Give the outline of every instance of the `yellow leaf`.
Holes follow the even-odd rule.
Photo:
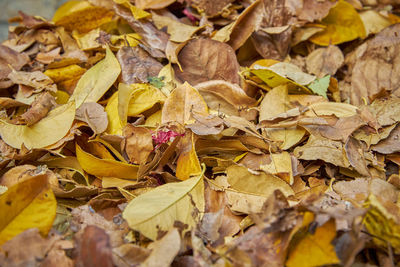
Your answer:
[[[80,32],[89,32],[89,31],[99,27],[99,26],[112,20],[113,14],[115,13],[105,8],[100,6],[95,6],[91,5],[88,1],[84,1],[72,0],[74,1],[69,1],[64,4],[56,11],[52,20],[54,21],[57,26],[63,26],[67,31],[77,30]]]
[[[265,201],[273,194],[275,190],[280,190],[285,196],[294,195],[292,188],[283,180],[271,174],[264,173],[256,174],[251,173],[247,168],[242,166],[232,165],[226,169],[227,176],[227,180],[230,186],[226,190],[227,198],[232,210],[249,214],[250,213],[256,213],[260,212]]]
[[[353,6],[349,3],[343,0],[340,0],[334,7],[330,9],[329,13],[321,22],[322,25],[326,25],[324,31],[317,33],[310,38],[309,40],[314,43],[323,46],[333,45],[342,43],[350,41],[359,38],[366,38],[366,33],[364,25],[359,15]]]
[[[138,166],[136,165],[130,164],[109,159],[101,159],[94,156],[82,150],[83,149],[76,144],[76,155],[79,162],[83,170],[90,174],[94,175],[99,178],[104,177],[114,177],[124,179],[136,179],[137,177]]]
[[[147,118],[144,125],[147,127],[156,127],[160,125],[161,125],[161,118],[162,112],[163,111],[159,110],[158,111],[151,115]]]
[[[329,102],[317,102],[308,106],[309,110],[304,113],[304,115],[312,117],[319,116],[325,116],[334,115],[339,118],[346,117],[350,117],[358,114],[359,109],[355,106],[350,104],[343,103]]]
[[[110,38],[111,43],[113,46],[114,47],[119,49],[123,47],[124,46],[128,46],[133,47],[137,46],[140,42],[139,41],[141,38],[142,37],[138,34],[134,33],[130,33],[128,34],[116,35],[112,35]]]
[[[122,135],[122,130],[123,126],[120,119],[118,109],[118,92],[115,92],[108,101],[107,106],[106,104],[105,111],[106,111],[109,123],[106,131],[108,134],[117,135]]]
[[[201,114],[208,114],[208,109],[207,105],[204,100],[196,89],[189,85],[186,81],[184,84],[177,87],[168,97],[163,107],[162,112],[162,123],[173,122],[177,122],[181,124],[185,124],[191,119],[192,115],[191,116],[192,111],[197,112]]]
[[[87,71],[82,76],[78,82],[74,91],[69,101],[76,101],[76,107],[79,108],[83,102],[97,102],[104,94],[113,84],[119,76],[121,69],[118,61],[111,50],[107,46],[106,51],[106,57],[91,68]]]
[[[291,106],[288,95],[288,91],[287,86],[283,85],[274,88],[265,96],[260,105],[260,121],[272,118],[277,115],[285,112],[289,110]],[[273,140],[279,143],[279,147],[283,150],[288,149],[299,142],[303,137],[306,131],[302,128],[290,127],[292,128],[278,129],[265,129],[269,137]]]
[[[100,28],[96,28],[96,29],[89,31],[91,32],[81,34],[75,30],[74,30],[72,34],[73,38],[77,41],[78,44],[80,49],[84,51],[100,48],[101,46],[102,45],[98,42],[100,35]]]
[[[362,20],[365,27],[366,35],[378,33],[385,28],[391,25],[392,24],[389,18],[382,15],[378,12],[374,10],[368,10],[361,13],[360,12],[360,16]]]
[[[142,9],[135,6],[131,4],[129,0],[113,0],[115,3],[120,4],[131,10],[131,12],[135,19],[137,20],[145,18],[151,16],[151,14],[147,12]]]
[[[51,228],[56,215],[57,202],[48,182],[48,178],[47,175],[39,175],[37,176],[16,184],[10,188],[5,193],[0,196],[0,245],[29,228],[38,228],[42,235],[47,235]]]
[[[70,103],[60,106],[49,112],[47,116],[32,126],[10,124],[4,121],[0,120],[0,134],[4,142],[13,147],[20,149],[23,143],[28,149],[35,148],[42,148],[54,144],[65,136],[71,128],[75,115],[75,104],[71,101]]]
[[[52,69],[48,69],[43,73],[50,78],[56,83],[62,82],[68,80],[72,80],[76,78],[77,76],[79,77],[87,71],[83,68],[78,65],[74,64],[73,65],[69,65],[65,67],[58,68]]]
[[[200,220],[204,211],[205,204],[204,197],[204,188],[203,173],[196,177],[191,178],[182,182],[165,184],[141,195],[132,200],[125,209],[123,213],[123,217],[132,229],[139,231],[145,236],[153,240],[157,238],[159,230],[163,231],[167,231],[173,227],[175,220],[188,225],[188,229],[184,231],[190,231]]]
[[[134,90],[128,106],[128,116],[134,116],[138,115],[147,110],[151,108],[158,103],[164,103],[166,98],[164,94],[160,90],[149,84],[140,84],[138,83],[130,85]]]
[[[152,15],[152,19],[155,25],[158,29],[163,29],[161,28],[167,27],[167,31],[170,36],[170,41],[177,42],[179,43],[188,41],[192,36],[194,34],[198,31],[204,27],[198,27],[185,24],[176,19],[174,19],[170,17],[165,16],[161,16],[153,12]]]
[[[161,9],[175,2],[177,0],[136,0],[135,2],[138,7],[142,9]]]
[[[376,196],[371,194],[363,206],[369,209],[365,216],[363,222],[368,232],[372,234],[373,237],[379,237],[377,238],[373,238],[373,240],[378,246],[387,247],[388,243],[393,247],[397,255],[400,251],[400,216],[399,218],[400,211],[399,207],[392,203],[381,203]]]
[[[128,112],[129,102],[133,93],[135,89],[134,87],[123,83],[120,83],[118,87],[118,113],[121,125],[124,126],[126,125],[128,116]]]
[[[189,178],[194,175],[197,175],[201,173],[201,167],[195,149],[194,135],[192,132],[191,134],[187,133],[184,138],[181,139],[183,150],[179,156],[177,162],[176,173],[176,177],[181,180],[185,180]]]
[[[285,151],[284,152],[275,154],[270,154],[272,162],[269,164],[260,166],[260,169],[269,173],[271,173],[280,177],[289,184],[292,185],[294,181],[292,168],[291,157],[289,153]]]
[[[308,226],[298,231],[291,242],[296,242],[289,252],[288,258],[286,262],[286,266],[291,267],[310,267],[336,264],[340,264],[340,261],[337,256],[334,247],[331,243],[336,236],[336,226],[335,221],[331,219],[323,225],[317,228],[314,234],[308,233]]]

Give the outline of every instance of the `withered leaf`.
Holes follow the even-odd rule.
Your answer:
[[[151,132],[148,128],[134,126],[128,123],[123,130],[123,135],[125,139],[124,143],[122,143],[123,149],[126,153],[128,157],[130,162],[137,164],[142,164],[146,163],[147,158],[153,150],[153,141]]]
[[[40,92],[44,90],[55,92],[57,91],[57,87],[51,79],[40,71],[29,72],[12,70],[12,71],[8,76],[9,79],[15,84],[20,84],[28,86],[32,88],[34,92]]]
[[[182,68],[182,72],[175,64],[174,68],[176,77],[182,81],[187,81],[192,85],[211,80],[222,80],[237,84],[239,83],[239,65],[237,61],[236,56],[232,48],[228,45],[214,40],[201,38],[190,41],[179,53],[178,58],[180,64]]]
[[[8,76],[12,70],[8,65],[9,64],[11,65],[13,69],[18,70],[20,70],[23,66],[29,62],[29,56],[24,53],[18,53],[12,49],[6,46],[2,45],[0,45],[0,87],[2,88],[6,88],[12,85],[12,82],[8,80]]]
[[[380,153],[384,154],[388,154],[395,153],[400,151],[400,125],[397,125],[397,126],[389,135],[386,139],[380,141],[378,144],[371,146],[371,149]]]
[[[158,30],[150,21],[146,20],[136,20],[132,15],[130,11],[124,7],[120,5],[115,5],[114,9],[116,13],[127,21],[134,31],[140,35],[147,51],[152,56],[158,58],[165,58],[165,51],[168,39],[168,35],[162,31]]]
[[[117,54],[117,58],[121,66],[122,78],[122,82],[127,84],[138,83],[144,83],[148,82],[148,77],[157,77],[159,73],[163,66],[161,63],[152,57],[144,50],[138,46],[134,47],[123,47],[119,50]]]
[[[50,110],[55,104],[55,99],[50,93],[46,92],[45,93],[39,94],[28,110],[20,116],[21,121],[27,125],[29,126],[34,124],[46,116]]]
[[[308,72],[314,74],[320,78],[324,77],[326,75],[334,75],[344,62],[344,57],[342,51],[336,46],[331,45],[326,48],[320,48],[315,50],[308,55],[306,61],[307,68]]]
[[[88,103],[83,103],[76,111],[75,118],[82,121],[86,122],[91,129],[93,130],[94,134],[99,134],[103,132],[107,129],[108,123],[107,113],[105,112],[103,107],[100,104],[92,102],[86,102]]]
[[[311,135],[308,141],[304,146],[300,146],[296,147],[294,151],[294,155],[300,159],[309,160],[322,160],[326,162],[331,163],[337,166],[344,167],[349,167],[350,164],[345,155],[343,144],[339,141],[335,141],[324,138]]]

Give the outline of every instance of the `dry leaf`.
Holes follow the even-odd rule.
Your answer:
[[[173,122],[177,122],[183,125],[189,121],[192,117],[191,113],[196,112],[202,114],[208,114],[208,109],[207,105],[197,90],[185,82],[186,83],[174,89],[165,102],[162,111],[162,123]],[[181,103],[178,106],[177,103]]]
[[[107,47],[106,52],[106,57],[101,61],[84,73],[78,82],[74,91],[70,98],[70,101],[75,101],[76,107],[78,108],[85,102],[97,102],[103,95],[113,84],[119,75],[121,71],[120,66],[112,51]]]
[[[28,126],[30,126],[36,123],[46,116],[55,103],[55,99],[54,98],[50,93],[46,92],[45,93],[39,94],[28,110],[20,116],[21,121],[27,125]]]
[[[307,56],[306,63],[308,72],[314,74],[319,78],[321,78],[327,75],[334,75],[339,68],[341,67],[344,62],[344,57],[342,51],[336,46],[331,45],[326,48],[320,48],[315,50]]]
[[[44,118],[37,123],[31,126],[19,125],[10,124],[4,121],[0,121],[0,134],[4,142],[15,148],[21,149],[22,144],[28,148],[42,148],[53,144],[62,139],[69,131],[73,122],[75,115],[75,104],[72,102],[61,106],[54,109]]]
[[[138,83],[144,83],[148,82],[148,77],[157,77],[157,76],[162,68],[163,67],[161,63],[150,56],[146,51],[139,47],[122,47],[117,54],[117,58],[121,66],[122,72],[122,82],[127,84]]]
[[[160,186],[152,190],[137,197],[130,202],[123,212],[123,216],[131,228],[138,231],[145,236],[153,240],[157,239],[158,231],[167,231],[173,227],[175,221],[179,221],[189,227],[186,231],[195,226],[200,219],[204,210],[204,188],[203,173],[197,177],[191,178],[179,183],[171,183]]]
[[[153,143],[152,134],[150,130],[146,128],[133,126],[129,124],[124,127],[123,131],[123,135],[125,139],[122,150],[125,151],[131,163],[140,164],[145,164],[147,159],[149,155],[153,150]]]
[[[2,207],[1,212],[1,216],[2,220],[0,226],[0,245],[24,231],[30,228],[38,228],[42,235],[47,235],[51,228],[56,214],[56,208],[57,204],[49,183],[47,175],[40,175],[16,184],[8,189],[5,193],[0,196],[0,202]]]
[[[186,81],[192,85],[211,80],[222,80],[237,84],[239,83],[239,66],[237,62],[236,56],[233,50],[229,45],[210,39],[196,39],[187,43],[187,44],[180,52],[178,56],[178,60],[182,68],[181,72],[177,66],[174,67],[176,77],[182,81]]]

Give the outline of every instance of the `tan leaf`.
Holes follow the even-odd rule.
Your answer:
[[[119,50],[117,54],[117,58],[121,66],[122,72],[122,82],[127,84],[138,83],[148,83],[148,77],[157,77],[160,71],[163,67],[161,63],[152,57],[144,50],[137,46],[135,47],[123,47]]]
[[[107,113],[105,112],[103,107],[99,104],[92,102],[86,102],[81,105],[76,111],[76,119],[86,122],[92,130],[93,130],[94,134],[99,134],[103,132],[107,129],[108,123]]]
[[[168,97],[163,107],[162,112],[162,123],[173,122],[177,122],[183,125],[189,121],[192,117],[191,112],[193,111],[204,114],[208,114],[208,109],[206,104],[201,96],[197,90],[185,82],[184,84],[177,87]]]
[[[336,46],[331,45],[326,48],[319,48],[315,50],[308,55],[306,59],[306,63],[308,72],[314,74],[319,78],[321,78],[327,75],[334,75],[339,68],[341,67],[344,62],[344,57],[342,51]]]
[[[346,168],[350,166],[348,159],[346,158],[344,148],[342,142],[330,140],[324,138],[311,135],[307,143],[303,146],[299,146],[294,149],[294,155],[300,159],[309,160],[322,160],[329,163],[342,167]]]
[[[50,110],[55,104],[55,99],[50,93],[46,92],[45,93],[39,94],[28,110],[20,116],[21,121],[27,125],[29,126],[34,124],[36,123],[46,116]]]
[[[247,96],[243,89],[236,85],[225,81],[219,80],[214,80],[197,84],[195,87],[199,92],[204,99],[210,109],[217,110],[228,115],[239,115],[239,110],[248,108],[253,106],[256,104],[256,100]]]
[[[180,71],[176,65],[174,68],[176,77],[182,81],[186,81],[193,85],[210,80],[224,80],[235,84],[239,84],[239,65],[237,62],[236,56],[233,50],[229,45],[210,39],[196,39],[189,42],[180,52],[178,56],[178,61],[179,61],[183,71]]]
[[[123,145],[123,149],[126,153],[131,163],[140,164],[145,164],[147,159],[149,155],[153,150],[153,144],[151,131],[149,129],[142,127],[132,126],[131,124],[127,124],[123,130],[123,136],[125,137],[125,141]]]

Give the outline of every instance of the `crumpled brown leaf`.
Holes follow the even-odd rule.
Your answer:
[[[344,57],[342,52],[337,46],[331,45],[326,48],[319,48],[315,50],[308,55],[306,59],[306,64],[308,72],[314,74],[320,79],[326,75],[334,75],[336,72],[342,65],[344,61]]]
[[[12,68],[18,71],[19,70],[25,65],[29,62],[29,57],[24,53],[18,53],[12,49],[6,46],[2,45],[0,45],[0,88],[6,88],[12,85],[12,82],[8,79],[8,75],[10,74],[12,70],[8,65],[8,64],[12,66]]]
[[[380,153],[385,154],[389,154],[393,153],[400,152],[400,125],[398,125],[395,129],[391,131],[390,135],[385,139],[380,141],[378,144],[371,146],[371,149]]]
[[[44,90],[48,91],[55,92],[57,91],[57,87],[53,81],[47,76],[41,72],[39,71],[29,72],[12,70],[12,71],[8,76],[9,79],[15,84],[21,84],[32,88],[32,93],[35,92],[40,92]]]
[[[49,92],[45,92],[40,94],[35,98],[35,99],[30,108],[24,113],[20,116],[20,120],[23,124],[24,123],[29,126],[34,124],[46,116],[50,110],[55,104],[55,99]]]
[[[282,59],[286,56],[289,51],[292,31],[290,27],[280,33],[276,34],[270,34],[263,30],[259,30],[253,33],[251,37],[252,44],[253,44],[256,50],[263,58],[274,59]],[[292,15],[290,10],[285,4],[285,0],[275,0],[271,1],[263,0],[265,9],[264,13],[263,20],[260,27],[265,28],[279,27],[288,25],[291,21]]]
[[[144,50],[138,46],[134,47],[123,47],[119,50],[117,54],[117,58],[121,66],[122,74],[122,82],[127,84],[138,83],[147,83],[149,77],[157,77],[159,73],[163,66],[161,63],[152,57]]]
[[[120,5],[115,5],[114,9],[116,13],[127,21],[134,31],[140,35],[143,38],[142,41],[145,46],[146,51],[152,56],[158,58],[165,58],[165,51],[168,40],[168,35],[162,31],[158,30],[150,21],[142,19],[143,20],[136,20],[128,9]]]
[[[110,267],[114,266],[112,259],[112,252],[109,237],[106,232],[102,229],[94,225],[90,225],[85,228],[83,233],[78,241],[77,249],[78,255],[75,264],[80,267],[93,267],[97,266],[106,267]]]
[[[400,44],[398,40],[400,33],[400,24],[396,24],[386,28],[379,33],[372,39],[358,47],[351,55],[347,57],[345,63],[351,71],[351,84],[350,99],[352,104],[361,105],[365,101],[370,104],[382,90],[390,91],[393,95],[400,96]]]
[[[131,163],[140,164],[145,164],[147,159],[149,155],[153,150],[153,143],[152,134],[150,130],[144,127],[140,127],[134,126],[128,123],[123,130],[123,136],[125,137],[124,142],[121,142],[122,150],[125,151]]]
[[[182,81],[187,81],[192,85],[211,80],[222,80],[230,82],[234,84],[239,84],[239,65],[237,61],[236,56],[233,50],[229,45],[210,39],[201,38],[190,41],[180,52],[178,56],[178,60],[182,68],[182,72],[176,64],[174,67],[176,77]]]
[[[86,102],[88,103],[83,103],[76,111],[75,118],[82,121],[86,122],[91,129],[93,130],[94,134],[99,134],[103,132],[107,129],[108,123],[108,119],[107,114],[104,109],[104,107],[97,103],[91,102]]]

